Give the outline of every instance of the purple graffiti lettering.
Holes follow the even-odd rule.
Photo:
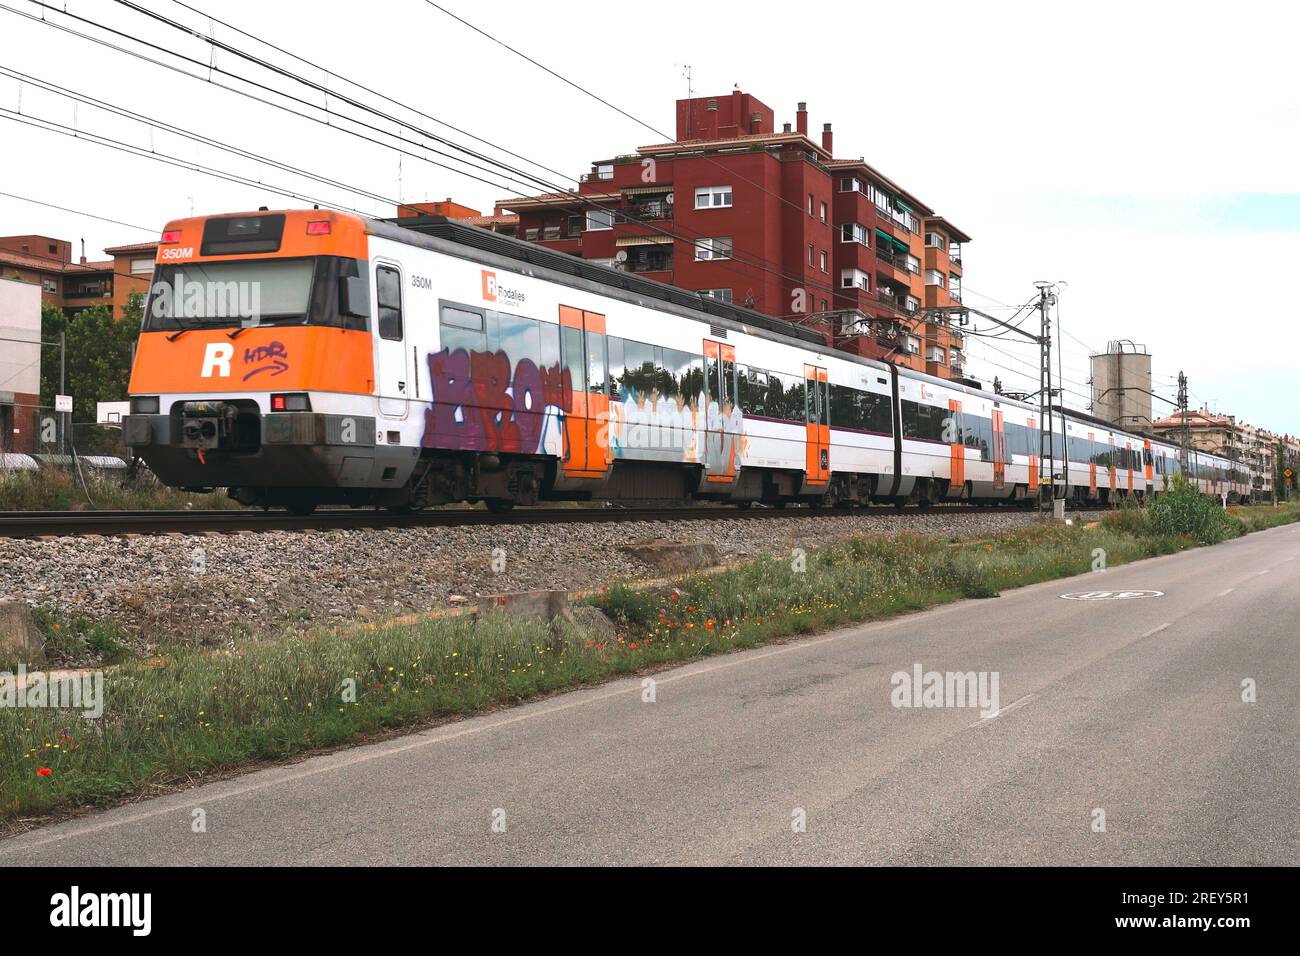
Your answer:
[[[572,408],[572,396],[567,387],[571,377],[557,366],[542,371],[531,359],[523,358],[512,368],[507,353],[444,349],[427,357],[432,385],[432,405],[426,412],[422,446],[468,450],[486,450],[534,454],[539,452],[549,407],[562,412]]]

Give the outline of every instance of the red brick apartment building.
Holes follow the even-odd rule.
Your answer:
[[[74,263],[71,242],[42,236],[23,236],[0,237],[0,275],[38,284],[42,290],[42,305],[55,305],[70,315],[95,305],[108,304],[119,318],[132,293],[146,294],[151,282],[158,243],[154,241],[110,248],[104,251],[111,259],[88,263],[84,255]]]
[[[751,95],[736,90],[727,96],[681,99],[676,104],[676,140],[597,162],[578,184],[578,195],[557,193],[500,201],[493,216],[455,216],[547,246],[819,329],[838,348],[951,378],[964,378],[964,338],[959,324],[948,315],[924,310],[960,305],[961,245],[971,238],[865,161],[834,158],[831,124],[825,124],[819,143],[809,137],[807,105],[800,103],[794,123],[776,131],[774,111]],[[444,204],[415,207],[422,213]]]

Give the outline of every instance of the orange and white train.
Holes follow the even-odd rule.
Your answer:
[[[167,485],[226,489],[241,502],[305,512],[324,502],[409,508],[449,502],[484,502],[493,509],[558,499],[716,500],[745,504],[983,501],[1034,502],[1053,474],[1073,501],[1100,503],[1158,493],[1180,468],[1177,447],[1065,411],[1068,464],[1040,474],[1041,428],[1051,427],[1061,456],[1061,413],[1043,423],[1039,408],[975,388],[829,349],[819,336],[761,314],[438,217],[392,222],[321,210],[266,211],[175,220],[164,232],[130,384],[131,413],[124,421],[125,440]],[[1253,477],[1238,463],[1193,451],[1188,470],[1201,491],[1235,501],[1250,499]]]

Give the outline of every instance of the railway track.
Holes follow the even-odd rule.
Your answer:
[[[229,510],[190,511],[0,512],[0,537],[39,538],[65,536],[108,536],[162,534],[247,533],[251,532],[368,529],[403,527],[445,527],[511,524],[535,524],[746,519],[755,520],[784,517],[842,516],[846,512],[836,508],[820,509],[796,506],[785,508],[682,507],[678,508],[522,508],[502,514],[476,509],[443,509],[401,514],[369,509],[327,509],[302,517],[279,511]],[[896,508],[885,506],[857,510],[865,514],[930,514],[959,508],[963,511],[990,510],[1018,510],[1005,506],[944,506]]]

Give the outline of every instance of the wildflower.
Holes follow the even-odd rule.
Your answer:
[[[41,767],[36,770],[38,776],[45,777],[52,775],[52,769],[48,767]]]

